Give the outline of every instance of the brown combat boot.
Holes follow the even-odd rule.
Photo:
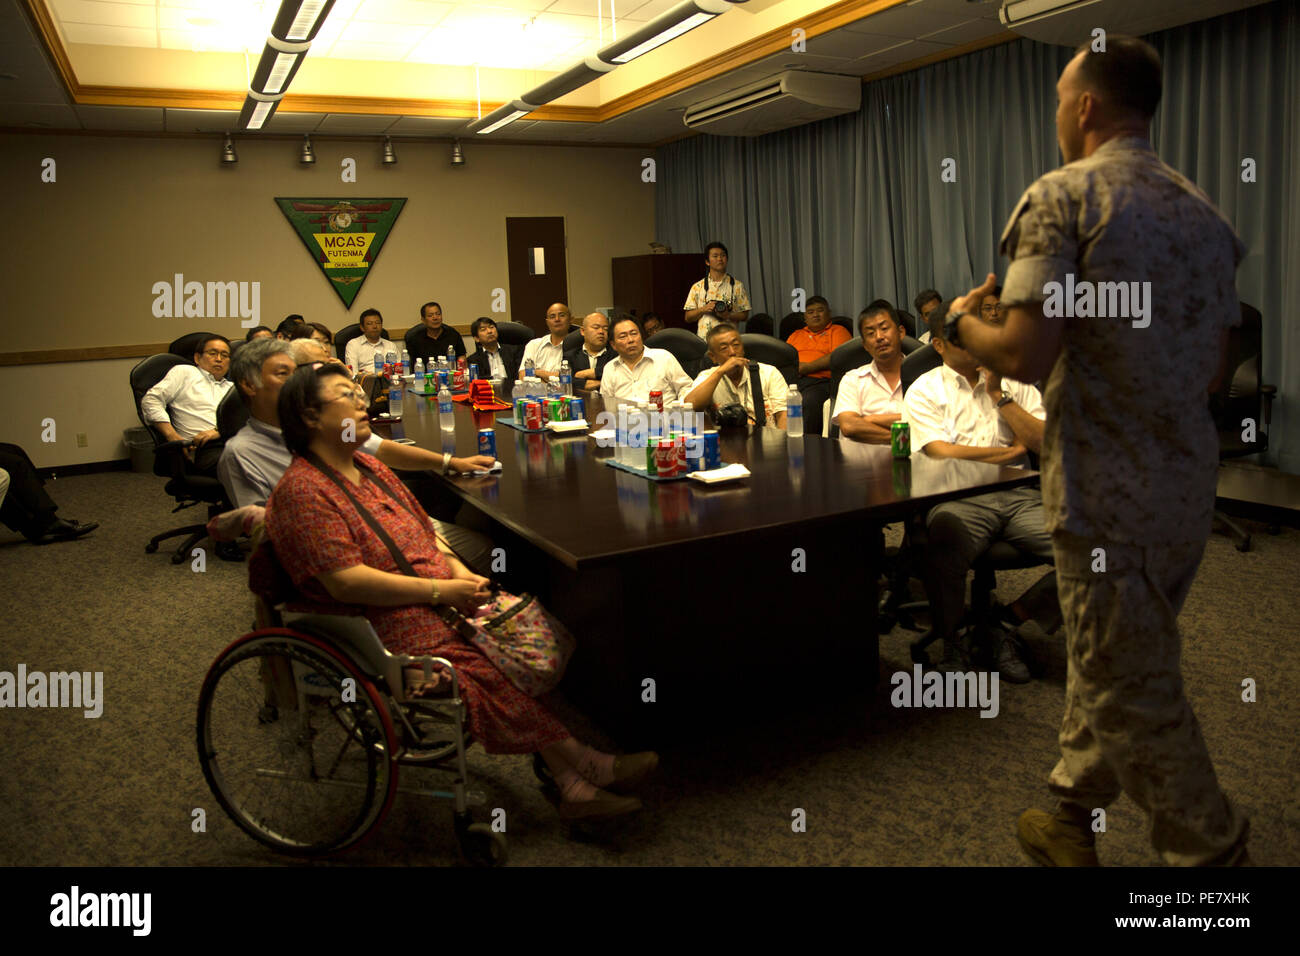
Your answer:
[[[1087,823],[1088,817],[1085,809],[1062,806],[1055,815],[1036,809],[1027,810],[1018,818],[1017,837],[1023,850],[1035,862],[1045,866],[1100,866],[1095,847],[1095,836]]]

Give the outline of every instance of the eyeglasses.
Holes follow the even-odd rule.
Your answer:
[[[342,400],[350,400],[356,405],[364,406],[368,405],[368,400],[364,391],[355,389],[350,389],[340,393],[334,398],[326,401],[325,404],[336,402]]]
[[[231,354],[229,351],[209,349],[204,351],[202,354],[210,358],[220,358],[229,359]]]
[[[998,314],[1004,314],[1007,308],[1000,303],[994,304],[981,304],[981,314],[985,315]]]

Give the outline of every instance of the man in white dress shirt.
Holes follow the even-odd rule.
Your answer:
[[[199,344],[194,356],[194,365],[177,365],[142,397],[141,407],[145,418],[167,441],[186,440],[194,443],[185,451],[200,472],[214,471],[222,450],[217,429],[217,407],[233,385],[225,379],[231,357],[229,341],[221,336],[211,336]]]
[[[367,309],[361,313],[359,323],[362,334],[348,341],[345,346],[345,364],[351,366],[354,377],[360,380],[363,376],[374,373],[376,355],[383,364],[388,353],[392,352],[400,357],[400,352],[392,342],[382,337],[382,327],[383,321],[381,313],[375,309]]]
[[[999,377],[978,366],[971,354],[943,339],[943,319],[948,311],[940,307],[931,314],[931,341],[944,364],[923,374],[911,385],[904,398],[903,420],[910,424],[912,450],[937,457],[962,459],[1014,466],[1028,465],[1028,451],[1040,451],[1046,414],[1040,393],[1032,386]],[[930,597],[932,629],[944,643],[943,670],[966,669],[955,635],[964,605],[966,575],[975,559],[995,541],[1004,540],[1051,563],[1053,559],[1052,541],[1045,528],[1041,491],[1023,487],[944,503],[933,508],[926,517],[928,532],[926,593]],[[1021,684],[1030,678],[1013,640],[1003,639],[996,651],[998,668],[1004,679]]]
[[[534,362],[534,374],[545,381],[553,379],[558,380],[563,354],[563,343],[569,332],[571,317],[570,310],[566,303],[556,302],[548,308],[546,319],[548,334],[531,340],[526,344],[518,376],[522,381],[529,361]]]
[[[651,391],[662,391],[665,406],[675,403],[686,396],[692,387],[692,381],[672,354],[664,349],[645,348],[639,323],[631,317],[622,317],[615,321],[611,329],[612,345],[619,357],[608,364],[602,376],[600,393],[607,409],[612,410],[621,401],[646,401]]]
[[[848,372],[841,380],[832,410],[832,420],[839,428],[842,437],[866,443],[890,444],[892,423],[900,420],[903,408],[903,394],[901,382],[902,349],[902,329],[893,310],[882,306],[869,307],[859,316],[858,329],[865,349],[873,358],[872,362]]]
[[[781,374],[774,366],[745,358],[743,344],[737,328],[729,323],[719,323],[709,331],[707,339],[709,354],[716,366],[701,371],[683,400],[692,404],[696,411],[736,404],[745,407],[750,425],[759,424],[753,394],[753,376],[757,374],[763,409],[762,424],[784,429],[786,422],[786,400],[789,388]]]

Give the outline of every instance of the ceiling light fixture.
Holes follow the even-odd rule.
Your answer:
[[[304,142],[301,148],[299,162],[304,165],[310,165],[315,163],[316,159],[309,135],[304,135]]]
[[[299,69],[314,38],[334,4],[335,0],[282,0],[252,79],[239,119],[239,129],[260,130],[269,119]],[[304,150],[302,163],[314,162],[314,157],[308,160],[309,144]]]
[[[504,104],[500,107],[468,125],[466,129],[479,135],[485,135],[493,132],[503,127],[536,109],[536,105],[526,102],[521,99]]]
[[[381,164],[388,166],[394,165],[398,162],[389,136],[385,136],[381,156]]]
[[[597,54],[600,59],[610,63],[619,64],[627,63],[676,38],[727,11],[735,4],[726,0],[687,0],[640,28],[601,49]]]
[[[461,167],[465,165],[465,160],[462,147],[459,138],[453,144],[451,154],[451,166],[456,167]]]
[[[283,0],[271,29],[271,35],[279,39],[296,42],[311,41],[316,35],[334,4],[335,0]]]
[[[238,159],[231,136],[228,133],[225,137],[220,160],[221,165],[228,166],[236,164]]]
[[[616,65],[601,60],[596,57],[589,57],[539,86],[523,94],[522,101],[539,106],[546,104],[577,89],[604,74],[616,69]]]

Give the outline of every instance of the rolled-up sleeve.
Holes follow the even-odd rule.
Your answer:
[[[1043,302],[1048,296],[1045,287],[1052,282],[1064,284],[1066,275],[1077,271],[1078,251],[1075,225],[1077,221],[1076,203],[1061,176],[1049,175],[1038,180],[1027,189],[1013,211],[1001,239],[1000,252],[1011,259],[1003,284],[1000,300],[1006,306]]]
[[[167,408],[185,386],[188,366],[178,365],[169,370],[165,377],[146,392],[141,401],[141,407],[147,422],[153,423],[170,422],[170,416]]]

